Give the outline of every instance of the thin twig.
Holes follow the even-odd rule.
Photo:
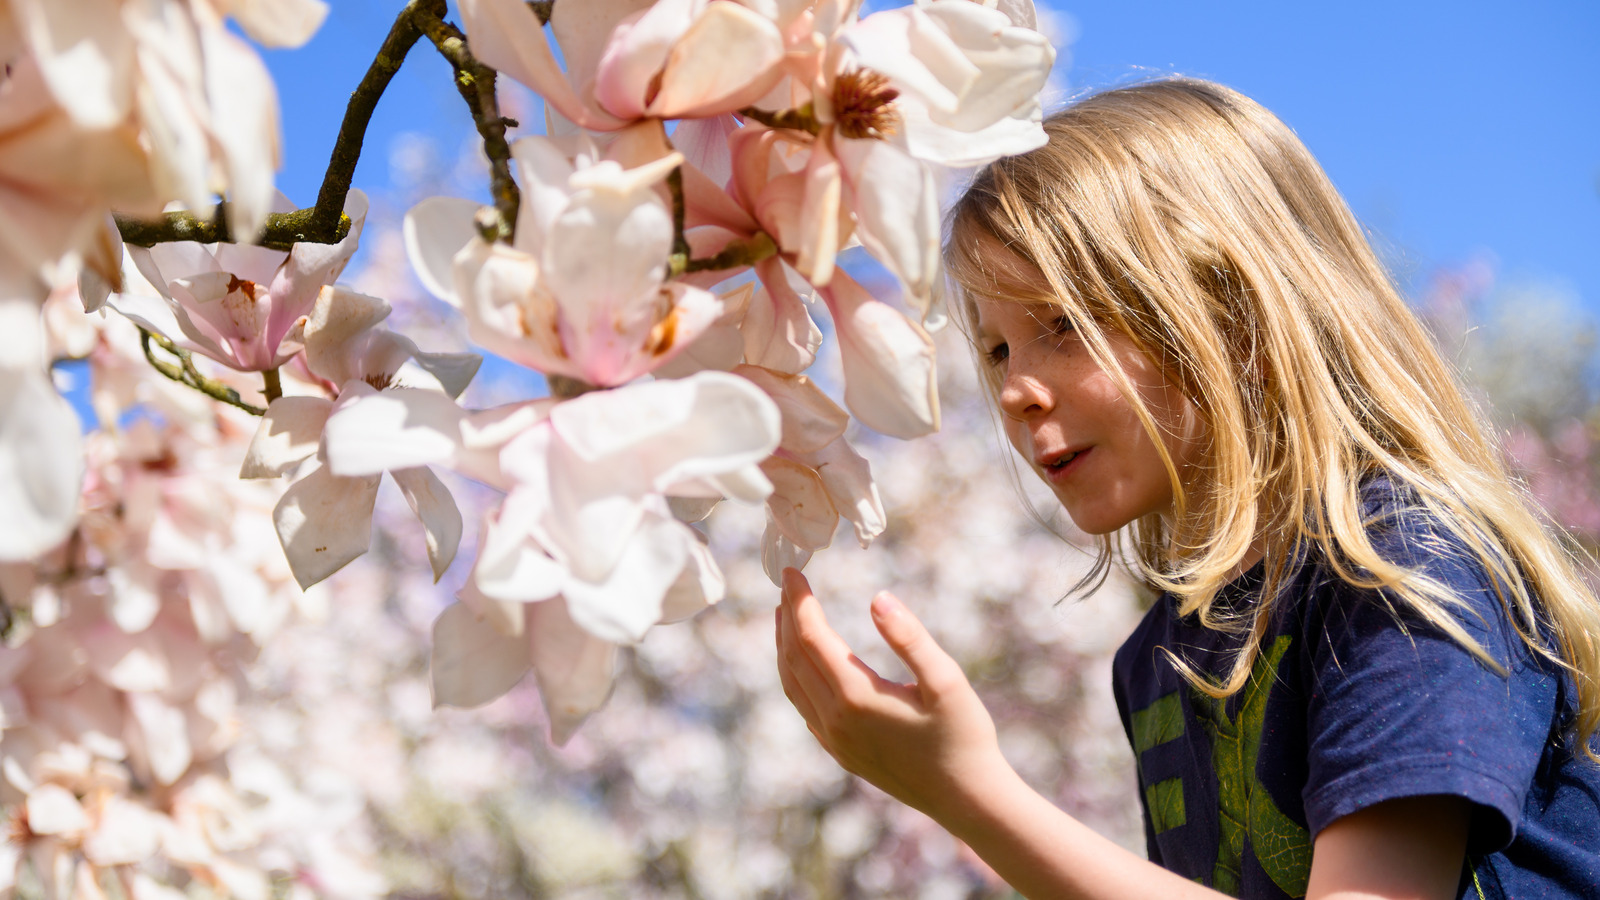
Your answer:
[[[778,111],[765,111],[752,106],[738,110],[739,115],[776,129],[786,129],[802,131],[815,135],[820,133],[821,125],[815,117],[813,107],[809,102],[800,107]]]
[[[554,0],[528,0],[527,5],[534,13],[537,17],[542,25],[548,24],[553,14]]]
[[[269,405],[282,396],[282,392],[280,374],[277,368],[262,371],[264,382],[263,395]]]
[[[509,145],[505,138],[507,127],[518,123],[500,115],[496,93],[496,71],[477,60],[471,53],[464,33],[431,11],[423,10],[416,17],[419,26],[438,50],[451,64],[454,70],[456,87],[466,103],[474,123],[483,141],[485,153],[490,163],[491,190],[500,219],[499,237],[508,244],[513,239],[520,203],[520,192],[511,174]]]
[[[214,217],[208,221],[190,212],[171,212],[156,220],[142,220],[118,214],[114,218],[123,241],[130,245],[149,247],[159,243],[177,241],[194,241],[202,243],[233,242],[234,238],[227,224],[227,202],[218,204]],[[291,212],[268,214],[260,233],[254,237],[253,243],[272,249],[287,251],[297,242],[334,243],[344,239],[352,225],[349,216],[340,211],[336,228],[331,234],[318,234],[313,227],[316,208],[307,208]]]
[[[671,170],[666,179],[672,201],[673,241],[672,253],[686,260],[690,258],[692,251],[685,235],[686,206],[682,170],[682,164]]]
[[[731,242],[720,252],[710,257],[696,259],[675,253],[669,258],[669,278],[690,273],[731,269],[754,265],[777,253],[777,248],[771,237],[763,232],[759,232],[748,240]]]
[[[546,376],[546,382],[552,397],[561,400],[569,400],[599,389],[598,386],[590,384],[581,380],[564,376],[551,374]]]
[[[147,360],[158,372],[170,379],[195,389],[215,399],[236,407],[257,416],[263,416],[267,410],[244,402],[237,391],[215,379],[204,376],[195,368],[190,352],[178,347],[167,338],[140,327],[141,345]],[[179,360],[179,365],[158,359],[153,350],[152,343]]]

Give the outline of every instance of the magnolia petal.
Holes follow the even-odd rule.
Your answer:
[[[741,327],[744,340],[744,359],[746,363],[779,372],[798,373],[808,368],[814,361],[823,339],[822,332],[810,315],[803,300],[790,284],[786,274],[787,266],[776,256],[758,264],[756,269],[764,287],[753,296]]]
[[[781,431],[781,415],[775,403],[754,384],[729,373],[707,371],[682,380],[648,382],[613,391],[591,393],[552,408],[549,420],[566,445],[581,459],[591,463],[606,459],[608,467],[626,466],[660,492],[679,481],[729,473],[762,460],[776,448]]]
[[[35,53],[40,70],[56,102],[84,129],[110,129],[127,118],[132,102],[131,76],[134,65],[134,44],[123,21],[122,12],[116,0],[88,0],[66,4],[57,0],[14,0],[9,4],[17,25],[27,36],[27,42]]]
[[[683,572],[663,600],[662,623],[667,624],[684,620],[721,601],[726,593],[726,581],[708,548],[696,531],[697,540],[690,548],[689,558]]]
[[[33,834],[71,836],[80,834],[89,827],[89,818],[74,794],[62,786],[52,783],[45,783],[31,790],[25,799],[27,827]]]
[[[378,392],[361,382],[350,382],[334,407],[322,431],[323,450],[329,470],[338,476],[360,476],[451,461],[460,443],[461,423],[467,414],[450,397],[437,391],[411,388],[392,388]]]
[[[1037,12],[1033,0],[998,0],[995,8],[1006,15],[1014,26],[1038,31]]]
[[[667,497],[668,506],[674,518],[686,524],[698,523],[706,519],[723,498],[719,496],[713,497],[675,497]]]
[[[361,294],[335,286],[328,286],[320,292],[303,328],[306,365],[313,373],[338,384],[362,376],[353,345],[354,340],[370,331],[390,314],[390,305],[382,299]]]
[[[311,311],[323,287],[332,283],[337,279],[358,247],[369,205],[367,196],[358,189],[351,189],[346,198],[343,211],[353,222],[345,238],[336,244],[295,243],[273,286],[274,303],[269,322],[269,333],[277,335],[286,334],[297,320]]]
[[[811,454],[797,454],[797,459],[817,472],[835,508],[853,524],[859,543],[864,548],[887,527],[887,520],[877,485],[873,480],[867,460],[861,456],[842,438]]]
[[[540,521],[550,510],[549,493],[541,479],[532,479],[516,486],[509,492],[499,508],[486,516],[472,578],[478,590],[492,600],[519,603],[549,599],[560,592],[568,577],[566,567],[535,542],[533,535]]]
[[[544,32],[544,28],[532,10],[520,0],[461,0],[459,8],[463,26],[474,55],[485,64],[516,79],[534,90],[565,117],[586,128],[609,131],[622,124],[619,119],[582,101],[556,61]]]
[[[525,676],[530,666],[529,641],[519,636],[508,636],[474,613],[464,603],[455,603],[446,608],[436,619],[433,626],[433,643],[430,660],[430,673],[434,708],[445,706],[472,708],[484,705],[502,696]]]
[[[333,407],[333,402],[323,398],[307,396],[279,397],[268,405],[246,453],[239,477],[245,479],[269,478],[281,475],[315,453],[322,438],[322,433]]]
[[[699,172],[717,189],[726,189],[732,177],[732,159],[729,143],[730,138],[739,127],[738,121],[731,113],[680,121],[671,136],[672,144],[685,156],[686,170],[691,167]]]
[[[81,425],[70,404],[55,391],[46,374],[28,367],[13,369],[0,365],[0,510],[0,560],[32,559],[65,539],[77,521],[79,488],[84,470]],[[35,321],[24,324],[37,329]]]
[[[142,738],[142,754],[152,776],[162,785],[172,785],[187,771],[193,758],[193,749],[188,738],[188,727],[183,711],[151,693],[135,692],[127,694],[128,706]]]
[[[594,95],[601,61],[618,25],[630,16],[652,5],[652,0],[585,0],[585,2],[552,5],[549,26],[559,48],[569,81],[577,94],[586,104],[599,108]],[[547,130],[547,134],[559,134],[558,130]],[[546,110],[553,110],[547,103]]]
[[[490,597],[479,590],[474,580],[469,578],[456,595],[458,601],[469,608],[473,615],[486,621],[502,634],[511,637],[521,636],[525,631],[525,604],[518,601],[505,601]]]
[[[342,477],[319,465],[287,489],[274,510],[274,522],[288,562],[296,580],[303,589],[320,582],[368,550],[370,544],[371,522],[380,476]]]
[[[436,584],[456,555],[463,529],[461,514],[447,487],[427,466],[391,470],[392,475],[412,509],[424,526],[428,555]]]
[[[511,481],[502,469],[500,459],[501,452],[510,441],[547,418],[549,408],[557,402],[551,398],[541,398],[468,413],[460,424],[461,445],[452,467],[461,474],[504,491],[512,489]]]
[[[533,669],[550,725],[552,742],[563,746],[587,717],[602,706],[610,695],[615,671],[617,651],[616,644],[594,637],[577,625],[563,600],[556,599],[531,605],[527,624]]]
[[[933,341],[924,330],[899,312],[876,299],[846,274],[839,271],[834,282],[821,290],[832,315],[839,340],[845,381],[845,404],[860,422],[886,435],[908,439],[932,433],[940,426]]]
[[[482,355],[467,352],[457,353],[439,353],[415,351],[411,355],[414,363],[434,377],[447,395],[453,399],[458,398],[470,384],[480,368],[483,360]]]
[[[516,227],[516,248],[536,259],[542,258],[544,242],[556,219],[566,208],[570,201],[571,191],[568,183],[576,168],[567,153],[557,141],[547,137],[534,135],[519,139],[511,145],[512,158],[516,164],[522,192]]]
[[[698,335],[675,334],[671,356],[653,370],[657,378],[682,378],[703,370],[730,370],[741,363],[744,353],[744,339],[738,324],[745,314],[754,286],[746,284],[713,299],[721,312],[709,325],[701,328]],[[690,320],[698,310],[685,310],[680,307],[675,309],[674,322]],[[702,306],[709,311],[712,305],[704,303],[704,296],[695,296]]]
[[[230,201],[227,207],[230,228],[235,235],[255,235],[272,208],[275,195],[274,174],[280,162],[278,101],[273,79],[264,62],[245,41],[223,28],[202,28],[200,33],[204,56],[205,86],[209,96],[228,100],[210,104],[210,137],[221,149],[220,157],[227,175]],[[296,312],[286,319],[291,322],[302,313]]]
[[[729,112],[750,104],[769,91],[783,74],[776,66],[785,56],[785,40],[774,21],[736,3],[709,3],[672,48],[659,75],[659,89],[648,105],[648,114],[660,118],[689,118]]]
[[[645,116],[653,87],[659,87],[659,77],[673,46],[692,24],[696,11],[704,8],[704,0],[659,0],[647,8],[616,23],[597,63],[593,86],[595,100],[609,112],[624,119],[636,119]]]
[[[251,38],[264,46],[278,48],[297,48],[306,43],[320,27],[328,12],[328,5],[322,0],[233,0],[229,10],[230,15]]]
[[[920,10],[941,29],[967,60],[976,66],[980,75],[961,93],[958,108],[948,110],[932,105],[930,109],[932,120],[957,131],[974,132],[1039,104],[1038,95],[1046,83],[1056,55],[1046,36],[1030,28],[1015,27],[1006,13],[964,0],[936,0]]]
[[[758,465],[752,464],[722,475],[704,479],[717,493],[738,501],[749,504],[762,503],[773,490],[773,485],[762,472]]]
[[[842,436],[849,421],[849,415],[836,404],[810,379],[803,375],[791,375],[743,364],[735,369],[734,373],[754,383],[777,403],[782,419],[780,447],[789,452],[806,453],[818,450]]]
[[[812,555],[812,551],[800,548],[782,534],[775,521],[770,510],[768,510],[766,527],[762,537],[761,560],[764,573],[775,586],[782,587],[782,571],[787,568],[803,569]]]
[[[799,231],[801,242],[798,249],[796,268],[814,285],[820,288],[828,283],[834,271],[836,256],[841,244],[840,221],[842,206],[842,172],[838,161],[825,142],[819,140],[814,144],[805,174],[804,200],[800,210]]]
[[[161,846],[161,818],[143,805],[119,794],[109,794],[100,802],[96,827],[84,838],[83,849],[85,859],[96,866],[134,865],[151,857]]]
[[[590,582],[575,577],[568,581],[563,592],[572,620],[594,637],[615,643],[637,643],[649,629],[661,621],[664,598],[683,572],[689,560],[689,545],[696,542],[688,527],[667,517],[648,515],[633,531],[610,573],[602,582]]]
[[[839,517],[818,474],[809,467],[782,457],[773,457],[762,464],[761,469],[774,484],[774,491],[767,501],[767,508],[773,522],[783,536],[802,549],[812,551],[823,549],[830,545]]]
[[[973,132],[963,132],[935,124],[924,111],[908,108],[903,115],[904,137],[907,150],[916,158],[949,167],[972,167],[985,165],[1001,157],[1025,153],[1045,145],[1049,140],[1041,124],[1042,114],[1038,109],[1030,110],[1027,114],[1003,118],[984,128]]]
[[[889,142],[878,140],[854,140],[835,136],[835,145],[843,170],[847,204],[856,214],[858,235],[863,245],[901,280],[907,302],[924,315],[931,305],[933,286],[939,270],[940,219],[937,190],[931,169]]]
[[[851,51],[858,65],[888,76],[897,88],[911,91],[932,109],[954,111],[983,72],[954,43],[946,31],[919,6],[908,6],[873,13],[842,30],[836,39]],[[983,9],[982,5],[973,3],[974,8]],[[990,10],[990,14],[1006,18]]]
[[[567,358],[557,331],[557,308],[539,282],[539,266],[529,255],[498,242],[491,245],[475,237],[456,257],[454,271],[457,296],[468,324],[468,339],[491,352],[544,373],[582,378],[583,372]]]
[[[477,234],[474,224],[475,216],[482,205],[470,200],[444,196],[435,196],[423,200],[411,208],[404,217],[403,230],[406,249],[414,272],[424,288],[436,297],[458,307],[462,305],[456,294],[453,272],[453,260]]]

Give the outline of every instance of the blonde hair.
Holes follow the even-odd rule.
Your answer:
[[[945,253],[963,317],[973,324],[975,297],[1038,302],[1009,291],[1001,247],[1042,272],[1041,293],[1071,318],[1094,357],[1134,407],[1166,464],[1176,502],[1171,517],[1144,516],[1131,527],[1132,562],[1153,587],[1176,595],[1181,615],[1196,614],[1207,627],[1241,632],[1245,638],[1226,678],[1215,682],[1175,660],[1190,682],[1215,697],[1244,687],[1299,549],[1314,544],[1346,583],[1372,589],[1448,635],[1499,672],[1504,669],[1468,634],[1454,613],[1466,603],[1445,585],[1379,554],[1363,515],[1362,482],[1382,472],[1413,502],[1417,520],[1437,522],[1481,561],[1517,634],[1528,647],[1571,673],[1578,689],[1575,735],[1584,754],[1600,720],[1600,606],[1556,529],[1508,472],[1492,433],[1393,286],[1355,219],[1310,153],[1288,127],[1254,101],[1220,85],[1177,77],[1094,94],[1046,120],[1047,146],[981,170],[951,212]],[[1128,336],[1193,403],[1207,430],[1196,475],[1181,481],[1156,424],[1106,343],[1108,331]],[[1258,603],[1234,616],[1214,600],[1254,547],[1265,550],[1265,583]],[[994,401],[1001,374],[981,363]],[[1101,539],[1100,571],[1116,549],[1110,537]]]

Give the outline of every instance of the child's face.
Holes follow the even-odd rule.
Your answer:
[[[1055,306],[1003,300],[977,301],[979,348],[1001,377],[1000,402],[1006,433],[1016,449],[1051,487],[1076,525],[1089,534],[1107,534],[1146,514],[1169,514],[1175,502],[1171,482],[1155,446],[1134,409],[1111,378],[1095,361],[1079,334]],[[1156,422],[1185,486],[1198,458],[1204,428],[1194,408],[1177,387],[1123,334],[1106,332],[1109,347]]]

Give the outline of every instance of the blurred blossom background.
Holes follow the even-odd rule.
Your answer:
[[[562,749],[551,746],[532,680],[481,710],[431,709],[428,679],[429,626],[466,575],[461,565],[431,584],[420,529],[389,483],[380,494],[372,552],[295,601],[296,613],[244,663],[229,768],[275,804],[266,818],[337,814],[271,852],[319,880],[275,885],[278,895],[418,898],[972,898],[1013,896],[977,859],[935,825],[840,770],[814,743],[779,688],[771,650],[774,590],[759,566],[760,511],[724,504],[708,523],[714,552],[728,575],[728,599],[686,625],[657,629],[627,653],[613,699]],[[1048,99],[1056,106],[1081,91],[1171,72],[1217,79],[1258,99],[1299,131],[1364,222],[1394,273],[1503,433],[1508,456],[1553,517],[1591,554],[1600,546],[1600,414],[1596,362],[1600,268],[1600,85],[1589,70],[1600,38],[1600,8],[1591,4],[1345,3],[1326,13],[1264,3],[1040,4],[1044,26],[1061,51]],[[1143,849],[1131,758],[1110,698],[1109,659],[1150,599],[1117,573],[1089,597],[1071,593],[1091,560],[1086,546],[1003,452],[960,334],[939,334],[943,431],[910,443],[851,432],[882,488],[890,528],[865,552],[844,534],[807,569],[839,630],[874,668],[905,676],[874,635],[866,610],[872,592],[892,585],[966,669],[994,714],[1005,752],[1027,780],[1068,811],[1129,848]],[[378,108],[355,183],[373,198],[361,249],[344,280],[395,305],[391,326],[433,350],[466,348],[460,317],[420,289],[407,265],[399,219],[417,200],[436,194],[485,198],[485,166],[445,65],[434,53],[414,52]],[[312,201],[346,98],[383,38],[396,3],[342,0],[306,48],[265,53],[282,97],[286,155],[278,186],[299,204]],[[463,401],[478,408],[543,393],[537,374],[491,359]],[[468,523],[464,559],[492,492],[444,473]],[[538,98],[507,83],[505,112],[527,124],[543,121]],[[845,263],[876,294],[894,293],[895,282],[861,255]],[[62,371],[88,415],[88,369],[83,365]],[[817,378],[836,396],[838,361],[825,359]]]

